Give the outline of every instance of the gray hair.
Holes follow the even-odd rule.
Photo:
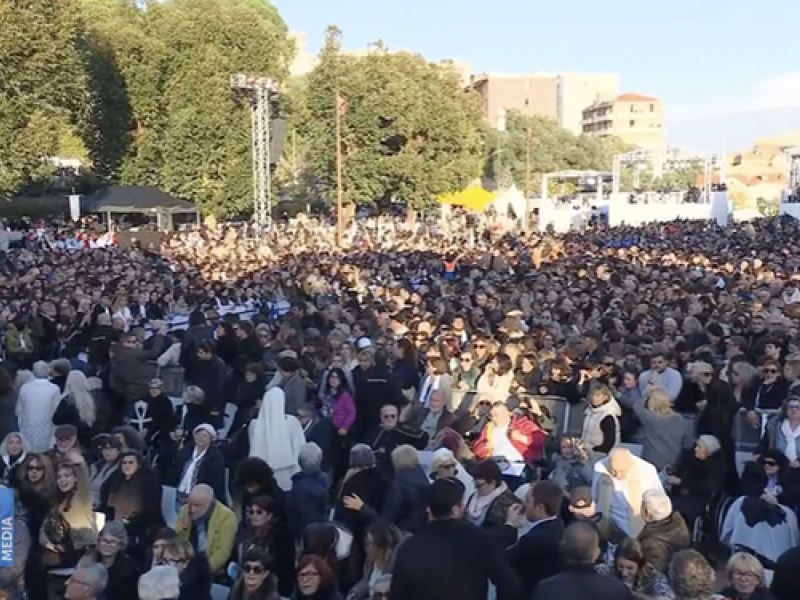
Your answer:
[[[713,454],[720,450],[721,446],[719,440],[714,436],[709,434],[705,434],[698,437],[697,443],[703,447],[709,454]]]
[[[353,446],[350,451],[349,466],[354,469],[374,467],[376,463],[375,454],[372,448],[366,444],[361,443]]]
[[[667,494],[660,490],[647,490],[642,497],[642,509],[644,513],[646,509],[651,521],[661,521],[670,517],[673,512],[672,502]]]
[[[190,385],[185,388],[183,395],[184,395],[184,399],[189,399],[198,404],[202,403],[205,399],[205,394],[203,390],[198,386],[194,385]]]
[[[87,562],[79,565],[75,572],[84,571],[87,577],[82,580],[91,590],[94,597],[100,596],[105,589],[108,581],[108,573],[106,569],[103,565],[96,562]]]
[[[138,595],[140,600],[170,600],[180,597],[180,576],[178,570],[172,566],[155,566],[140,577],[138,584]]]
[[[33,374],[36,379],[45,379],[49,378],[50,374],[50,366],[47,362],[43,361],[38,361],[33,364],[33,369],[32,367]]]
[[[298,464],[303,471],[314,471],[319,469],[323,460],[323,453],[320,447],[315,442],[309,442],[301,445],[299,449],[298,460]]]
[[[673,557],[670,563],[668,577],[674,591],[680,598],[706,598],[712,596],[715,580],[715,572],[706,559],[698,551],[691,549],[678,551]]]
[[[99,538],[105,535],[114,538],[120,542],[119,546],[122,549],[126,548],[128,544],[128,533],[124,522],[120,520],[116,520],[106,523],[101,532]]]

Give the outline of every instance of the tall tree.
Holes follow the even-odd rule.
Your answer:
[[[76,0],[0,0],[0,150],[0,196],[10,196],[49,171],[44,159],[56,154],[65,128],[75,132],[83,127],[87,119],[87,111],[91,109],[91,99],[88,92],[80,47],[83,41],[83,30]]]
[[[417,209],[432,203],[438,194],[460,190],[479,175],[481,161],[480,102],[476,95],[464,91],[456,74],[447,67],[430,64],[417,54],[389,52],[381,43],[376,43],[364,57],[355,57],[341,54],[341,31],[330,27],[318,67],[309,75],[304,104],[297,112],[297,127],[308,143],[308,162],[317,177],[317,187],[328,200],[335,196],[336,118],[337,94],[345,98],[347,107],[342,122],[345,198],[348,203],[366,204],[387,200],[402,201]]]

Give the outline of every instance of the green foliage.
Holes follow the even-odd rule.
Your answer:
[[[56,154],[59,148],[60,135],[64,128],[80,128],[86,121],[86,110],[91,108],[80,51],[83,33],[77,0],[0,0],[0,150],[0,197],[7,197],[52,171],[43,160]]]
[[[584,136],[576,136],[568,130],[561,127],[553,119],[537,116],[526,116],[512,110],[506,116],[506,132],[486,128],[486,153],[485,175],[497,182],[502,188],[512,182],[522,189],[529,187],[533,194],[540,190],[541,174],[567,170],[596,170],[611,171],[613,166],[613,156],[629,151],[630,147],[617,138],[599,138]],[[530,133],[530,173],[528,173],[528,159],[529,129]]]
[[[388,200],[403,201],[417,209],[433,203],[437,195],[462,189],[479,174],[481,162],[481,115],[479,99],[471,93],[464,93],[456,74],[449,68],[428,63],[420,56],[402,52],[392,54],[380,43],[374,44],[369,54],[359,58],[341,54],[341,33],[335,28],[331,28],[317,68],[310,74],[294,115],[293,125],[307,145],[306,162],[314,180],[312,186],[320,196],[330,201],[336,198],[336,99],[338,93],[347,100],[347,109],[342,121],[342,145],[345,167],[343,174],[346,203],[370,204]]]

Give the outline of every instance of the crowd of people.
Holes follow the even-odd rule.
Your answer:
[[[157,248],[42,243],[41,239],[95,239],[66,225],[24,237],[21,246],[0,254],[0,307],[4,359],[0,368],[0,480],[16,494],[14,566],[0,567],[0,598],[116,600],[488,600],[610,599],[665,600],[794,600],[800,597],[798,511],[800,498],[800,225],[778,217],[721,228],[712,223],[683,221],[543,237],[532,233],[503,234],[472,220],[450,227],[375,221],[350,228],[345,251],[337,250],[332,228],[304,218],[276,226],[260,241],[223,226],[173,233]]]

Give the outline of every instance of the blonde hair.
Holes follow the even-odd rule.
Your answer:
[[[670,395],[665,389],[658,387],[653,387],[647,394],[645,398],[645,404],[646,408],[655,413],[661,415],[669,415],[673,413],[672,406],[672,401]]]
[[[408,444],[404,444],[396,448],[391,455],[393,465],[396,472],[409,470],[420,465],[420,460],[419,455],[416,449]]]
[[[763,566],[755,556],[745,552],[737,552],[731,556],[726,566],[726,571],[729,577],[736,566],[741,565],[748,571],[757,574],[759,581],[759,587],[764,587],[765,579],[765,572]]]

